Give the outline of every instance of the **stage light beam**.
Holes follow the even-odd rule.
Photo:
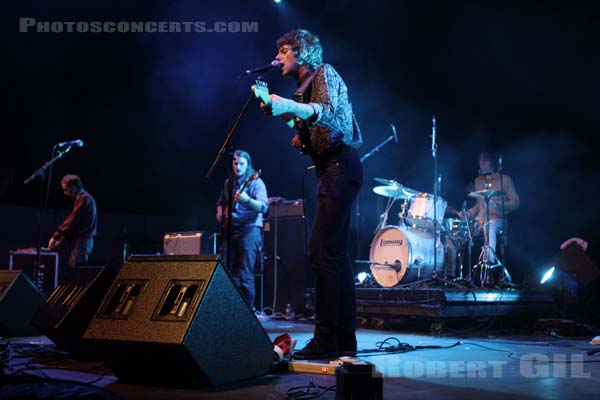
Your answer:
[[[553,266],[545,272],[540,282],[542,285],[546,282],[552,277],[555,270],[555,266]]]
[[[360,284],[362,284],[365,280],[366,279],[368,274],[365,272],[361,272],[357,274],[357,279]]]

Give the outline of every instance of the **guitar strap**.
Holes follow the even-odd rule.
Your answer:
[[[323,69],[323,64],[316,69],[310,73],[310,74],[305,80],[297,89],[294,93],[293,98],[294,101],[305,104],[309,103],[310,98],[312,89],[308,90],[310,85],[316,74],[319,70]],[[308,124],[306,121],[296,118],[296,122],[295,126],[299,133],[300,139],[306,150],[305,153],[310,154],[312,153],[312,149],[310,145],[310,134]]]

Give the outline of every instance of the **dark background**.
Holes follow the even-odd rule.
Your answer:
[[[209,5],[194,1],[153,1],[109,2],[91,1],[19,2],[5,7],[2,38],[4,80],[0,170],[0,203],[33,207],[39,204],[39,181],[25,187],[23,181],[49,158],[54,143],[81,138],[86,146],[73,150],[55,164],[48,207],[71,207],[57,185],[65,173],[79,174],[102,212],[192,216],[199,221],[198,229],[215,229],[214,203],[229,164],[227,156],[209,180],[205,176],[229,128],[250,92],[251,78],[236,79],[243,70],[268,63],[276,53],[275,39],[292,28],[305,27],[320,35],[326,62],[333,64],[346,81],[364,137],[362,155],[390,135],[389,125],[394,122],[401,141],[388,144],[365,162],[365,183],[360,198],[359,244],[353,243],[353,256],[368,259],[368,249],[384,199],[372,193],[373,177],[391,178],[420,191],[432,192],[431,117],[437,116],[439,170],[442,175],[442,197],[457,209],[465,199],[468,187],[477,173],[477,152],[484,147],[503,155],[504,171],[512,177],[521,198],[521,208],[511,215],[510,255],[515,268],[527,271],[538,267],[555,255],[561,242],[574,235],[590,241],[590,254],[597,256],[599,214],[597,210],[600,170],[595,145],[599,122],[599,5],[588,2],[371,1],[367,2],[330,1],[242,2],[223,0]],[[234,147],[249,150],[268,187],[269,195],[295,199],[301,197],[301,178],[309,161],[288,145],[293,134],[278,120],[263,116],[254,100],[232,141]],[[46,21],[258,21],[258,33],[18,33],[18,17],[31,17]],[[273,73],[267,76],[272,91],[289,97],[295,84]],[[312,196],[314,177],[309,173],[306,182],[307,193]],[[398,207],[389,221],[396,224]]]

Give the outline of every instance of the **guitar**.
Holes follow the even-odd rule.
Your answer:
[[[244,180],[244,181],[240,186],[236,192],[236,194],[240,194],[244,192],[246,188],[251,181],[255,180],[261,176],[262,171],[263,170],[259,169],[252,174]],[[234,202],[235,204],[235,200],[234,198]]]
[[[289,118],[282,116],[287,126],[292,129],[295,129],[300,137],[301,145],[300,151],[304,154],[308,155],[310,152],[310,144],[306,127],[304,121],[296,117],[294,118]],[[256,98],[260,99],[265,105],[270,105],[271,103],[267,82],[257,79],[252,87],[252,90]]]
[[[255,180],[260,177],[262,171],[260,168],[244,180],[234,195],[233,204],[235,205],[236,200],[235,199],[235,194],[240,194],[244,192],[251,181]],[[228,206],[223,206],[223,213],[221,219],[221,224],[223,232],[226,232],[227,227],[228,223],[228,217],[229,213],[228,210]]]

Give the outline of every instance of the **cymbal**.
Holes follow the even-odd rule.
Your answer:
[[[401,185],[399,186],[377,186],[373,188],[373,192],[379,195],[386,197],[406,199],[407,200],[412,198],[416,192],[411,189],[406,188]]]
[[[375,181],[380,183],[386,186],[401,186],[401,184],[394,180],[381,178],[376,177],[372,179],[376,180]]]
[[[504,193],[503,191],[495,190],[481,190],[477,191],[469,192],[467,196],[475,198],[481,197],[482,198],[488,198],[499,195],[503,195]]]

